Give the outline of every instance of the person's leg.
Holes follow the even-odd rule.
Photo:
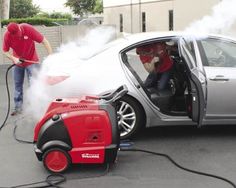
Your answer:
[[[29,85],[31,84],[32,78],[32,77],[34,74],[35,73],[39,70],[40,66],[39,64],[33,64],[31,65],[26,67],[26,72]]]
[[[144,83],[144,85],[146,88],[155,87],[158,79],[157,78],[157,73],[156,72],[153,72],[149,73],[149,74]]]
[[[25,69],[21,67],[17,66],[15,66],[13,71],[14,87],[15,85],[14,96],[15,109],[12,114],[12,115],[16,115],[19,111],[20,113],[22,109],[23,99],[23,89],[24,77]]]
[[[171,72],[170,71],[166,71],[166,72],[161,73],[158,83],[158,90],[160,91],[166,89],[169,81]]]

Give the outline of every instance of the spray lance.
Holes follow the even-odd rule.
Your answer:
[[[21,62],[17,64],[20,64],[25,62],[34,63],[32,64],[37,64],[39,62],[35,61],[29,60],[22,59],[24,58],[19,58],[19,62]]]

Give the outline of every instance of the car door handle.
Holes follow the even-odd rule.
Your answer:
[[[210,78],[211,81],[229,81],[229,79],[224,77],[223,75],[216,75],[214,78]]]

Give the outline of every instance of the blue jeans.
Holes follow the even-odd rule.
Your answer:
[[[158,87],[156,88],[160,91],[163,90],[167,88],[171,73],[171,69],[167,71],[162,73],[152,72],[150,73],[145,81],[144,86],[148,88],[154,87]]]
[[[39,64],[33,64],[26,67],[14,66],[13,73],[14,84],[15,88],[14,93],[14,97],[15,109],[22,110],[23,100],[23,89],[25,73],[26,72],[29,84],[31,84],[30,83],[32,76],[33,70],[39,67]]]

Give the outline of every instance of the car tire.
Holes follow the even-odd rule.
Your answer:
[[[140,129],[144,124],[145,120],[145,114],[143,109],[141,105],[133,98],[126,95],[126,96],[123,97],[117,102],[116,107],[118,119],[118,124],[120,132],[120,137],[122,140],[132,138],[137,134]]]
[[[69,154],[65,151],[59,148],[54,148],[47,150],[43,155],[43,162],[44,166],[49,172],[56,173],[61,173],[67,170],[71,164],[71,160]]]

